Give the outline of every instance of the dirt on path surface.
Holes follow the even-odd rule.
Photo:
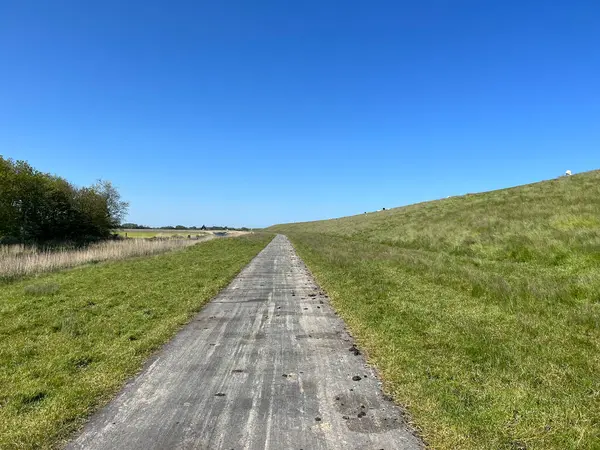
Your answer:
[[[183,329],[109,405],[94,416],[79,436],[66,447],[72,449],[305,449],[419,449],[423,446],[404,423],[402,411],[384,396],[373,370],[366,366],[364,358],[355,347],[342,322],[329,305],[325,295],[316,284],[286,237],[278,235],[239,275],[231,284],[206,306],[190,324]]]

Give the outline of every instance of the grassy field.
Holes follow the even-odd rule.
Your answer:
[[[197,237],[203,237],[210,236],[211,233],[206,231],[194,230],[173,230],[151,229],[124,229],[120,230],[116,230],[115,233],[123,237],[136,238],[152,238],[156,237],[169,238],[187,238],[188,236]]]
[[[386,388],[399,403],[406,405],[413,421],[433,449],[600,449],[600,171],[596,171],[521,187],[425,203],[374,213],[327,221],[275,226],[270,229],[289,236],[372,362],[380,369]]]
[[[164,238],[188,238],[189,235],[192,238],[211,238],[215,236],[219,237],[222,236],[232,237],[247,234],[247,231],[227,230],[181,230],[159,229],[121,229],[114,232],[120,236],[131,238]]]
[[[126,380],[138,370],[151,353],[163,344],[242,269],[270,240],[271,236],[254,234],[233,239],[217,239],[162,255],[98,264],[1,284],[0,297],[0,449],[58,447],[85,419],[92,411],[110,399]]]

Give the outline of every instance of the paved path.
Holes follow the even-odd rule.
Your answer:
[[[68,445],[68,449],[284,449],[418,449],[422,446],[403,424],[401,410],[385,399],[372,370],[365,366],[363,356],[350,351],[352,340],[344,330],[344,324],[335,314],[285,236],[277,236],[240,274],[233,282],[199,313],[119,395],[113,402],[93,417],[81,435]]]

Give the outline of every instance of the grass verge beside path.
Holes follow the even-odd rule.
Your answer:
[[[291,233],[289,237],[367,354],[369,359],[381,372],[386,388],[398,402],[405,405],[427,441],[435,449],[598,449],[600,445],[600,275],[593,263],[575,268],[547,267],[497,261],[473,261],[468,258],[415,250],[316,233]]]
[[[600,170],[502,190],[468,195],[339,219],[272,226],[269,230],[288,235],[333,302],[335,306],[383,376],[387,387],[398,402],[406,405],[427,441],[436,449],[600,449]]]
[[[240,270],[270,241],[272,235],[255,234],[238,238],[214,240],[168,254],[89,266],[0,285],[0,449],[59,447],[93,410],[110,399],[130,376],[136,373],[150,354],[161,346],[209,300],[231,281]]]

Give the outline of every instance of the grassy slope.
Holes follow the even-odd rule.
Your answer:
[[[271,229],[288,235],[319,280],[373,362],[380,369],[388,389],[400,403],[407,405],[416,424],[433,448],[556,448],[600,448],[600,172],[593,172],[510,189],[447,199],[376,213],[326,221],[275,226]]]
[[[0,448],[45,448],[56,446],[84,421],[89,413],[112,396],[128,378],[138,370],[148,355],[166,341],[241,270],[269,241],[270,236],[253,235],[239,238],[214,240],[179,251],[157,256],[100,264],[0,285]]]

